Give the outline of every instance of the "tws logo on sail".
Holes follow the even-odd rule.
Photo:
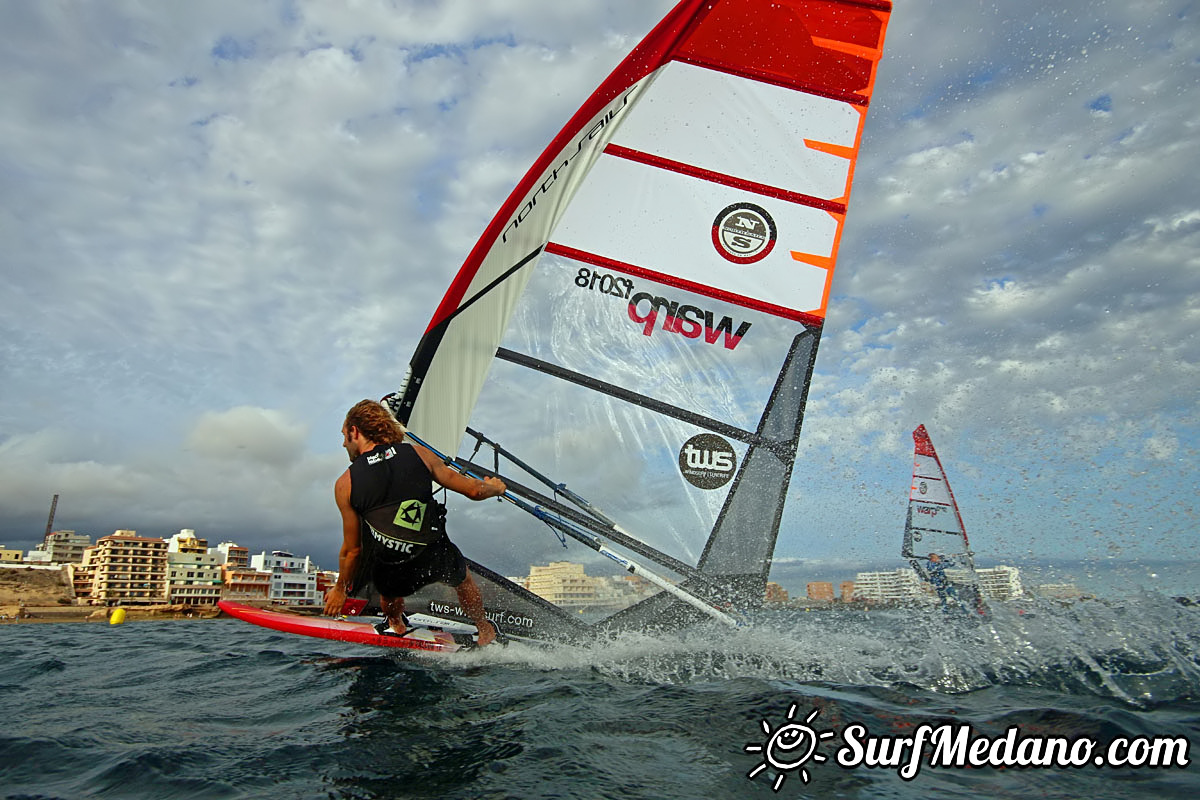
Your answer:
[[[714,434],[705,433],[690,438],[682,447],[679,454],[679,465],[681,473],[688,482],[699,488],[708,490],[720,488],[731,480],[737,468],[737,456],[731,444],[723,438]]]

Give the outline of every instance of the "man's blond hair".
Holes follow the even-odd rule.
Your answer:
[[[357,428],[362,436],[378,445],[401,443],[406,432],[388,410],[376,401],[364,399],[352,407],[346,415],[344,426],[348,430],[352,427]]]

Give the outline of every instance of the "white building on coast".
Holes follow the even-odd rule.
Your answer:
[[[309,606],[322,605],[324,600],[317,587],[318,581],[317,569],[310,557],[299,558],[286,551],[272,551],[269,555],[265,552],[251,557],[250,565],[252,569],[271,574],[269,600],[292,606]]]

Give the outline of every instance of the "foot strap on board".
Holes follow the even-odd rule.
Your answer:
[[[381,635],[387,635],[400,637],[404,636],[410,632],[412,627],[406,615],[401,614],[401,619],[406,629],[402,634],[392,630],[390,621],[386,618],[373,626],[374,630]]]

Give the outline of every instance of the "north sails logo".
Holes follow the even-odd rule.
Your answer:
[[[712,225],[712,241],[718,252],[727,260],[740,264],[749,264],[762,260],[770,253],[776,243],[777,231],[774,221],[765,209],[752,203],[737,203],[726,207],[717,216]]]
[[[704,310],[692,305],[685,305],[640,291],[629,299],[628,314],[631,320],[642,325],[644,336],[651,336],[659,317],[659,311],[663,312],[661,331],[678,334],[690,339],[703,338],[706,343],[713,344],[723,339],[722,344],[726,349],[734,350],[753,324],[746,321],[739,322],[735,331],[733,317],[725,316],[716,323],[714,312]]]

